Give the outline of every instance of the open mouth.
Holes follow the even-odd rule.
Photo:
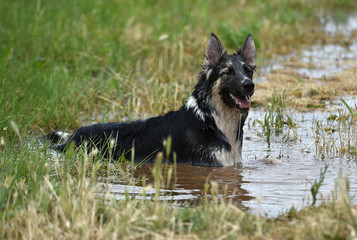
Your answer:
[[[238,97],[234,96],[231,92],[230,95],[230,96],[233,101],[234,101],[235,107],[241,110],[249,110],[250,105],[251,101],[250,100],[250,96],[247,95],[242,97]]]

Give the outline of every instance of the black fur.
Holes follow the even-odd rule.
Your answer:
[[[227,123],[237,127],[237,131],[234,135],[240,149],[243,138],[243,124],[248,114],[249,104],[247,99],[254,93],[254,87],[252,77],[255,66],[254,60],[255,54],[254,42],[249,34],[242,48],[232,55],[223,52],[223,48],[218,38],[212,33],[206,47],[205,58],[198,81],[191,96],[191,102],[184,105],[177,111],[169,112],[165,115],[137,121],[120,123],[116,122],[95,124],[90,126],[82,127],[75,131],[68,141],[51,147],[59,151],[65,151],[69,144],[74,142],[77,147],[86,142],[90,151],[94,146],[102,151],[112,151],[112,156],[117,160],[123,153],[127,159],[131,159],[132,154],[130,150],[134,147],[134,161],[154,161],[158,152],[165,152],[164,142],[170,136],[172,140],[171,153],[168,157],[164,155],[164,160],[172,162],[175,155],[178,163],[188,163],[197,165],[224,166],[228,165],[215,153],[230,153],[236,146],[224,131],[221,123],[217,123],[217,116],[224,115],[221,108],[228,113],[239,114],[239,119],[227,119]],[[225,105],[217,107],[215,97],[222,100]],[[56,134],[52,132],[49,136],[54,139]],[[233,159],[231,163],[236,163],[238,159]],[[230,67],[226,68],[228,63]]]

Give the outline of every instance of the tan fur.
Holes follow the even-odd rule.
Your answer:
[[[227,106],[223,101],[219,92],[219,87],[223,80],[220,78],[213,87],[212,92],[212,100],[213,106],[216,111],[212,114],[215,121],[216,125],[221,132],[225,135],[229,142],[231,146],[231,151],[226,151],[224,150],[215,152],[215,155],[218,161],[220,161],[223,166],[230,166],[240,162],[242,158],[241,156],[242,150],[241,143],[239,137],[237,139],[237,133],[239,128],[242,115],[240,111],[235,108]]]

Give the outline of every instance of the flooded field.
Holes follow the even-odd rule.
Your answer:
[[[154,164],[144,164],[136,168],[134,173],[135,185],[128,185],[126,181],[111,180],[108,186],[107,181],[99,182],[99,195],[105,194],[118,200],[122,200],[129,196],[139,198],[153,198],[157,193],[160,200],[172,200],[179,206],[193,205],[206,196],[210,197],[212,193],[243,208],[255,213],[259,213],[270,216],[277,216],[293,207],[298,208],[311,204],[312,198],[310,191],[311,186],[320,178],[321,171],[327,166],[327,170],[322,186],[319,191],[318,200],[328,197],[335,188],[336,182],[340,177],[348,177],[351,194],[357,194],[357,126],[355,117],[357,106],[357,95],[351,95],[331,97],[327,100],[319,99],[319,110],[305,109],[298,111],[294,104],[285,104],[289,100],[284,99],[284,93],[289,97],[289,89],[284,89],[284,92],[275,91],[276,102],[272,102],[267,109],[253,108],[250,112],[244,129],[245,133],[243,148],[243,162],[238,166],[222,168],[196,166],[179,164],[175,167],[169,165],[161,171],[165,176],[168,171],[172,171],[172,178],[167,188],[161,188],[158,194],[153,186],[155,181],[153,174]],[[345,46],[330,44],[312,46],[304,50],[275,58],[270,64],[260,70],[256,79],[257,89],[255,96],[259,97],[269,84],[277,84],[276,79],[280,81],[285,78],[304,79],[308,81],[308,87],[317,85],[323,88],[331,88],[331,94],[336,83],[330,80],[347,76],[351,82],[357,79],[357,39],[347,34],[349,45]],[[322,22],[327,34],[334,35],[339,34],[344,28],[348,28],[347,33],[357,31],[356,22],[357,17],[353,15],[347,19],[345,25],[329,22]],[[143,175],[147,187],[141,187],[143,183]],[[352,90],[357,87],[355,83],[350,86]],[[213,192],[208,186],[216,188]],[[274,104],[283,104],[275,107]],[[55,159],[58,153],[54,153]],[[277,121],[281,122],[276,126]]]
[[[161,189],[160,199],[171,199],[180,202],[187,199],[190,204],[202,198],[206,184],[213,182],[218,183],[218,194],[227,200],[241,207],[270,216],[276,216],[293,207],[299,208],[302,206],[311,204],[311,196],[310,189],[314,182],[320,178],[321,171],[327,166],[327,172],[318,196],[326,197],[335,189],[336,181],[341,177],[349,177],[351,194],[357,193],[357,165],[356,150],[357,128],[353,118],[340,120],[349,113],[348,107],[356,110],[357,96],[347,96],[333,100],[322,101],[323,110],[298,112],[292,109],[284,109],[284,114],[293,122],[292,126],[285,126],[277,131],[273,129],[270,137],[267,139],[266,130],[262,124],[267,115],[267,110],[255,109],[251,110],[245,129],[245,137],[243,147],[243,160],[242,165],[233,167],[219,168],[185,165],[176,165],[176,183],[168,190]],[[304,50],[276,58],[270,66],[261,69],[257,78],[258,85],[256,94],[259,94],[259,83],[270,84],[278,72],[279,76],[286,74],[297,76],[310,80],[314,84],[329,87],[326,78],[336,78],[344,74],[348,73],[352,80],[357,78],[357,41],[350,33],[357,30],[356,16],[352,15],[343,23],[335,23],[328,19],[322,23],[326,33],[332,36],[342,34],[348,38],[349,46],[342,46],[333,44],[317,45]],[[117,199],[124,199],[126,194],[141,198],[144,190],[148,198],[153,197],[155,190],[136,186],[129,186],[119,182],[112,182],[109,187],[111,195]],[[152,172],[154,165],[150,164],[145,164],[138,168],[136,175],[141,176],[145,175],[147,184],[153,183]],[[103,189],[107,189],[103,183]]]

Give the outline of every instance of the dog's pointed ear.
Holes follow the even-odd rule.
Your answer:
[[[220,57],[222,56],[223,52],[223,48],[221,43],[217,36],[215,34],[211,33],[211,35],[207,42],[205,49],[205,61],[210,67],[214,67],[217,63]]]
[[[249,34],[246,39],[240,51],[247,65],[248,64],[251,68],[255,68],[256,66],[255,60],[256,50],[255,44],[252,36]]]

